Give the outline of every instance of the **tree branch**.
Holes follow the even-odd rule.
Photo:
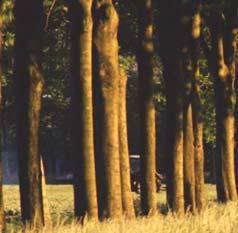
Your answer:
[[[53,0],[48,13],[47,14],[46,19],[46,23],[44,29],[46,31],[48,27],[49,23],[49,20],[54,8],[56,4],[56,1],[58,0]]]

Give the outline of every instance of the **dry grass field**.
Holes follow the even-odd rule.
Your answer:
[[[50,208],[53,219],[54,225],[53,229],[43,229],[43,232],[48,233],[52,232],[57,233],[138,233],[198,233],[202,232],[227,233],[238,233],[238,203],[228,203],[227,205],[217,204],[214,200],[216,195],[214,186],[210,185],[206,186],[208,202],[208,205],[204,213],[197,215],[188,214],[183,218],[176,218],[169,213],[165,215],[161,214],[157,216],[148,218],[142,217],[132,220],[121,219],[117,221],[107,221],[100,223],[90,221],[86,221],[83,227],[76,223],[73,219],[73,204],[72,187],[69,185],[48,185],[47,190],[50,204]],[[21,228],[19,202],[19,197],[18,186],[12,185],[5,185],[4,189],[5,205],[7,221],[7,232],[21,232]],[[163,214],[165,211],[165,192],[160,192],[158,195],[158,203]],[[138,198],[135,194],[135,205],[138,206]]]

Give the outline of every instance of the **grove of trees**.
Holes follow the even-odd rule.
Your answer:
[[[216,185],[218,202],[237,201],[237,182],[238,172],[236,147],[237,141],[237,124],[238,118],[236,96],[237,91],[238,33],[238,0],[191,1],[187,0],[136,0],[132,1],[120,0],[74,0],[60,1],[54,0],[1,0],[0,5],[0,187],[0,224],[2,232],[5,232],[4,210],[2,154],[6,146],[16,148],[19,178],[21,210],[23,224],[40,228],[50,222],[44,173],[53,173],[51,163],[59,157],[64,157],[64,166],[73,171],[74,203],[74,215],[81,223],[86,217],[96,220],[102,220],[106,218],[117,219],[123,216],[134,218],[139,214],[148,216],[158,214],[156,187],[156,171],[158,170],[166,176],[167,207],[176,215],[183,216],[188,210],[193,213],[202,212],[206,206],[205,181],[214,179]],[[129,154],[140,154],[140,214],[134,207],[132,190]]]

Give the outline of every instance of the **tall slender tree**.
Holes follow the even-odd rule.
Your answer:
[[[2,155],[2,136],[3,130],[2,132],[3,122],[3,105],[2,101],[3,95],[2,91],[3,71],[3,28],[3,16],[2,11],[3,3],[1,0],[0,5],[0,232],[4,232],[5,230],[5,218],[4,213],[3,194],[3,174]]]
[[[199,63],[200,45],[201,23],[200,8],[200,4],[195,6],[195,10],[193,14],[192,27],[192,37],[191,46],[193,74],[193,79],[192,108],[193,120],[194,142],[194,149],[195,171],[195,185],[196,207],[199,212],[204,209],[206,200],[205,199],[204,173],[204,160],[203,137],[203,119],[201,102],[199,81],[200,75]]]
[[[167,163],[166,167],[167,189],[167,198],[169,206],[176,213],[181,216],[184,214],[184,187],[183,164],[183,105],[184,99],[183,92],[184,88],[183,73],[183,63],[181,59],[182,42],[181,38],[182,34],[180,13],[182,1],[167,0],[169,1],[159,1],[160,16],[159,17],[159,25],[160,53],[163,65],[163,72],[166,88],[167,110],[167,142],[166,149]]]
[[[92,0],[73,0],[70,6],[71,32],[71,42],[72,46],[71,50],[72,60],[72,118],[73,118],[72,125],[72,139],[74,168],[74,194],[75,214],[78,218],[82,218],[87,214],[89,218],[97,219],[98,215],[95,167],[94,151],[93,128],[93,119],[92,96],[92,29],[93,25],[91,12],[92,10]]]
[[[157,211],[156,186],[156,180],[155,176],[156,170],[156,138],[155,115],[155,109],[153,95],[153,55],[154,51],[153,40],[153,9],[151,0],[138,0],[136,3],[138,14],[138,24],[139,30],[138,41],[137,56],[139,79],[139,90],[140,122],[140,126],[141,130],[140,135],[141,150],[140,148],[141,164],[141,206],[144,214],[155,214]]]
[[[195,1],[191,2],[190,1],[182,3],[181,17],[182,31],[182,56],[184,67],[184,123],[184,181],[185,207],[189,209],[194,212],[196,208],[196,201],[195,174],[195,160],[194,139],[194,135],[192,107],[193,94],[194,90],[193,85],[196,73],[195,72],[198,67],[194,60],[195,51],[195,40],[198,40],[200,31],[199,19],[196,15],[199,8],[199,1]]]
[[[237,19],[237,13],[238,5],[237,1],[230,0],[225,2],[225,7],[224,12],[216,10],[211,13],[210,28],[212,42],[211,61],[211,70],[214,77],[215,98],[216,114],[216,177],[218,198],[220,201],[237,200],[237,195],[235,178],[234,155],[234,143],[235,105],[236,99],[234,83],[236,75],[235,70],[235,51],[236,47]]]
[[[39,127],[41,103],[41,96],[43,88],[43,80],[41,64],[41,55],[43,28],[44,21],[43,0],[38,0],[34,1],[28,0],[23,0],[21,1],[15,1],[15,51],[14,72],[16,96],[16,104],[17,136],[17,152],[19,164],[20,197],[21,201],[21,209],[23,222],[39,228],[44,225],[44,220],[42,194],[41,174],[40,169],[39,138]]]
[[[118,129],[118,110],[119,80],[118,46],[117,35],[119,19],[113,4],[112,0],[96,0],[94,3],[94,18],[93,43],[94,47],[93,51],[94,57],[94,90],[97,94],[97,98],[93,99],[96,106],[95,111],[98,111],[97,116],[97,127],[99,127],[95,134],[95,140],[100,140],[100,143],[96,142],[96,157],[97,163],[101,168],[97,167],[98,176],[101,176],[100,183],[98,179],[99,204],[100,214],[112,218],[119,218],[122,214],[121,184],[120,175],[119,146]],[[105,186],[104,190],[101,189]]]
[[[135,217],[135,212],[131,187],[130,165],[129,156],[128,140],[127,127],[127,122],[126,99],[127,76],[124,70],[121,67],[120,71],[119,88],[119,143],[120,163],[121,183],[122,197],[122,201],[123,213],[127,216],[125,217],[131,218]]]

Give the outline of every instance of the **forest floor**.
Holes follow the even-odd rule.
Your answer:
[[[134,220],[127,220],[123,219],[116,221],[106,221],[102,223],[97,223],[87,220],[83,227],[74,222],[73,217],[73,191],[71,185],[47,185],[47,192],[54,225],[53,229],[44,229],[43,232],[66,233],[199,233],[203,232],[226,233],[238,233],[238,203],[218,204],[214,201],[216,197],[215,186],[213,185],[206,185],[206,192],[208,201],[208,205],[204,213],[197,215],[188,214],[183,218],[177,218],[173,216],[170,213],[166,215],[161,214],[157,216],[148,218],[140,217]],[[4,185],[4,201],[7,223],[7,232],[21,232],[20,210],[19,195],[19,187],[16,185]],[[165,207],[166,193],[163,191],[158,194],[158,204],[162,213],[165,213]],[[134,194],[135,204],[138,207],[138,195]]]

